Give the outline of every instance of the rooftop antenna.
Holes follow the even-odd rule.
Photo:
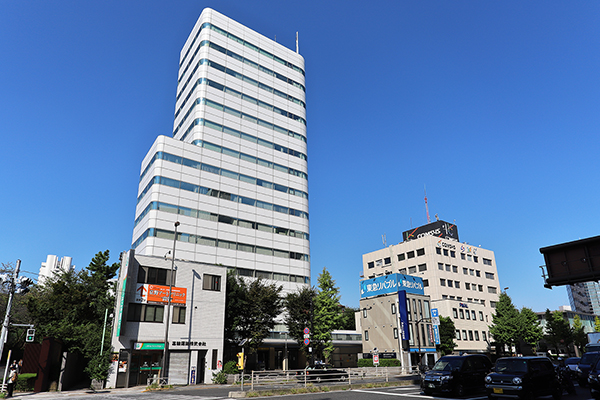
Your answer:
[[[296,33],[296,53],[299,54],[299,49],[298,34],[298,30]]]
[[[387,247],[387,241],[386,234],[383,234],[382,236],[382,240],[384,247]]]
[[[427,223],[429,223],[431,222],[428,207],[428,205],[426,192],[426,188],[425,186],[424,193],[425,191],[425,195],[424,197],[426,209],[427,219]]]

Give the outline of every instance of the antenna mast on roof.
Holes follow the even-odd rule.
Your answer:
[[[431,222],[428,207],[428,205],[426,191],[426,186],[424,189],[425,197],[424,197],[426,209],[427,219],[427,223],[429,223]]]

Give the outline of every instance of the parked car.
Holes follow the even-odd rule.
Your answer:
[[[569,372],[572,377],[576,377],[577,373],[576,369],[579,362],[581,358],[579,357],[570,357],[565,360],[565,365]]]
[[[459,356],[444,356],[439,359],[431,369],[425,373],[421,382],[421,387],[426,396],[435,392],[442,393],[451,393],[457,396],[461,396],[468,392],[479,391],[483,391],[485,387],[484,377],[490,372],[492,365],[491,361],[484,354],[471,354]]]
[[[304,370],[297,373],[297,379],[300,380],[313,381],[319,383],[326,381],[336,381],[334,380],[346,381],[348,378],[348,372],[344,370],[338,369],[329,364],[323,364],[319,363],[306,367]]]
[[[584,353],[579,362],[576,368],[577,376],[577,381],[581,387],[585,387],[588,382],[588,375],[590,370],[596,363],[600,357],[600,352],[596,351],[594,352],[590,352]]]
[[[600,363],[597,362],[589,371],[588,378],[588,382],[591,396],[595,399],[600,400]]]
[[[546,357],[507,357],[498,359],[495,364],[494,371],[486,376],[485,381],[486,392],[490,400],[503,397],[517,397],[521,399],[532,399],[539,396],[552,395],[555,400],[559,400],[562,396],[562,391],[553,363]]]

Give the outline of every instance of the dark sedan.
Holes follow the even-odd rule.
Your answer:
[[[346,381],[348,378],[348,372],[344,370],[338,369],[329,364],[315,364],[315,365],[306,367],[304,371],[300,371],[297,375],[297,379],[300,380],[313,381],[319,383],[329,381]]]

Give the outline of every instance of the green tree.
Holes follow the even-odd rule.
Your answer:
[[[519,314],[519,337],[527,344],[533,347],[535,347],[539,341],[543,338],[543,330],[539,323],[537,316],[530,308],[523,307]]]
[[[27,309],[26,304],[29,293],[15,293],[13,297],[10,316],[10,324],[31,324],[31,318]],[[5,279],[0,280],[0,310],[4,313],[7,306],[8,299],[12,280],[11,279],[14,275],[15,264],[11,263],[2,263],[0,266],[0,276]],[[27,327],[21,327],[11,326],[8,332],[7,341],[4,346],[5,354],[9,349],[16,350],[22,350],[24,347]],[[22,268],[20,276],[22,276],[23,269]],[[2,314],[3,319],[5,314]]]
[[[516,344],[520,334],[521,333],[519,312],[514,306],[510,297],[504,292],[502,292],[499,297],[499,301],[497,302],[495,312],[492,317],[492,324],[490,327],[490,334],[492,335],[495,342],[500,345],[501,351],[504,351],[504,346],[507,345],[510,353],[512,356],[512,347]]]
[[[600,317],[596,316],[595,318],[594,327],[594,331],[596,332],[600,332]]]
[[[444,355],[451,354],[457,345],[454,340],[456,335],[456,331],[454,321],[449,317],[444,317],[440,316],[439,334],[440,336],[440,344],[436,346],[437,350]]]
[[[346,307],[342,306],[342,314],[340,320],[340,325],[335,329],[344,330],[349,330],[356,331],[356,322],[355,315],[358,310],[358,308],[349,307],[345,306]]]
[[[563,345],[568,349],[568,345],[573,342],[573,332],[568,322],[564,317],[562,312],[558,311],[551,312],[548,308],[545,315],[546,319],[545,340],[555,349],[557,354],[560,354],[560,346]]]
[[[584,330],[584,328],[579,315],[575,314],[573,322],[573,342],[575,346],[579,349],[580,354],[583,354],[583,351],[587,342],[587,335]]]
[[[304,329],[311,326],[312,307],[317,293],[314,288],[307,287],[303,287],[295,292],[288,293],[284,300],[284,306],[286,311],[285,322],[288,328],[289,336],[297,342],[301,350],[308,359],[309,355],[308,348],[304,343]]]
[[[318,290],[313,307],[313,328],[311,334],[311,341],[314,345],[316,355],[324,361],[329,362],[331,354],[334,349],[332,342],[332,331],[338,328],[342,317],[339,290],[335,285],[335,281],[332,278],[331,274],[324,268],[318,278]]]
[[[260,278],[248,281],[241,277],[232,275],[228,275],[227,285],[226,312],[226,336],[229,340],[248,339],[243,346],[246,355],[256,353],[258,349],[275,325],[275,318],[281,313],[282,305],[280,294],[282,287],[275,284],[268,284]],[[235,294],[238,298],[232,298],[231,294]]]
[[[80,353],[89,361],[85,371],[91,379],[103,380],[107,378],[111,352],[110,341],[110,335],[106,335],[104,344],[101,344],[106,310],[111,310],[114,306],[114,298],[108,280],[114,278],[119,267],[119,262],[108,266],[109,250],[96,254],[87,268],[78,272],[70,271],[53,278],[45,280],[43,284],[36,287],[28,298],[27,303],[27,308],[36,327],[36,333],[40,337],[48,336],[62,340],[68,351]],[[102,355],[100,352],[102,345],[104,349]]]

